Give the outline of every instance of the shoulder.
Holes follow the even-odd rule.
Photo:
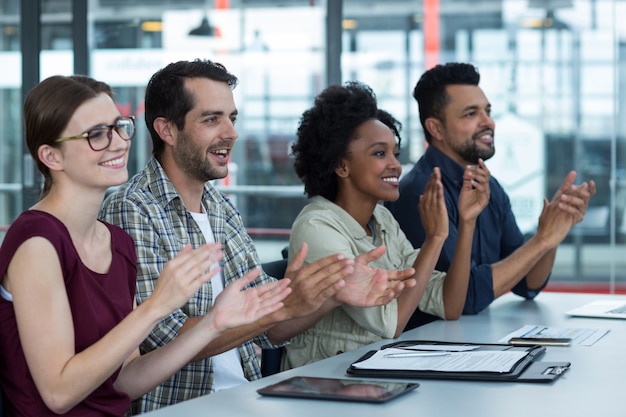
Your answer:
[[[429,179],[432,169],[423,157],[404,175],[403,175],[400,181],[400,190],[401,194],[405,193],[417,194],[421,194]]]
[[[18,216],[7,232],[5,239],[13,239],[18,237],[23,241],[31,237],[37,236],[41,236],[55,241],[62,237],[69,236],[67,229],[61,221],[52,215],[43,211],[33,210],[27,210]]]
[[[115,224],[125,223],[132,220],[132,222],[139,221],[138,217],[154,217],[163,210],[167,203],[168,198],[163,191],[164,189],[162,181],[157,179],[150,175],[146,167],[124,184],[111,190],[106,197],[101,207],[99,215],[100,218],[110,223]]]
[[[68,230],[62,222],[50,214],[45,212],[34,210],[27,210],[19,216],[13,223],[7,232],[0,248],[0,263],[4,269],[21,246],[27,243],[30,251],[36,253],[35,257],[41,258],[43,248],[53,247],[56,252],[59,259],[71,259],[74,255],[75,251]],[[43,238],[38,240],[32,238]]]
[[[343,215],[342,210],[339,206],[320,196],[317,196],[312,198],[310,203],[309,203],[303,208],[294,221],[294,225],[301,223],[320,224],[327,224],[342,221],[347,213]]]
[[[135,175],[127,182],[117,187],[110,189],[103,204],[103,208],[113,204],[121,204],[130,202],[141,201],[148,199],[151,193],[148,185],[150,181],[144,169]]]

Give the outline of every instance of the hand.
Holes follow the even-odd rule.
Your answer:
[[[304,261],[309,247],[304,243],[287,268],[285,276],[290,278],[292,292],[285,300],[285,319],[307,316],[317,310],[327,301],[335,295],[345,284],[344,278],[354,272],[354,261],[338,254],[323,258],[304,266]]]
[[[219,331],[252,323],[260,319],[264,316],[280,309],[283,305],[283,301],[292,290],[288,287],[291,281],[287,278],[264,284],[244,290],[245,286],[251,283],[258,277],[260,270],[255,269],[229,285],[218,295],[212,308],[206,316],[206,320],[210,320],[215,328]]]
[[[149,301],[159,309],[163,318],[186,303],[192,295],[196,293],[203,284],[219,273],[220,267],[211,267],[221,260],[223,256],[221,244],[217,243],[203,245],[196,249],[192,249],[190,244],[186,245],[177,255],[166,264],[161,273]]]
[[[478,166],[467,166],[463,176],[463,184],[458,201],[458,206],[459,216],[466,221],[475,221],[478,216],[489,203],[490,195],[490,184],[489,186],[490,172],[482,159],[479,159]]]
[[[568,212],[573,216],[575,224],[582,221],[586,212],[590,198],[596,193],[596,186],[593,180],[588,183],[584,182],[579,186],[573,184],[576,177],[576,171],[570,171],[566,177],[563,184],[555,194],[553,201],[559,201],[559,207]]]
[[[420,197],[418,206],[420,218],[427,237],[439,237],[445,240],[449,232],[449,222],[443,194],[443,186],[441,180],[441,174],[439,168],[435,167],[427,184],[422,195]]]
[[[550,202],[544,198],[544,206],[541,214],[539,220],[536,236],[540,239],[545,242],[548,248],[554,248],[559,245],[569,232],[574,223],[574,217],[567,211],[560,207],[559,198]]]
[[[352,306],[361,307],[368,307],[387,304],[395,298],[399,296],[403,289],[412,287],[416,285],[416,280],[411,278],[416,271],[412,268],[395,271],[391,271],[370,267],[369,263],[381,257],[386,251],[386,247],[380,246],[365,254],[358,256],[355,260],[355,264],[354,273],[345,278],[345,286],[338,291],[336,299],[341,302]]]

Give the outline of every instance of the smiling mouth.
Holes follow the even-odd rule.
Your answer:
[[[398,182],[398,177],[385,177],[384,179],[383,177],[383,182],[391,183],[393,184],[397,184]]]
[[[219,149],[215,150],[212,150],[208,152],[219,157],[223,158],[227,158],[229,155],[229,149]]]
[[[489,143],[493,142],[493,131],[487,130],[489,131],[484,131],[479,133],[479,134],[474,135],[474,140],[477,141],[485,142]]]
[[[101,166],[105,166],[109,167],[118,166],[124,164],[124,158],[123,156],[116,159],[111,160],[100,163]]]

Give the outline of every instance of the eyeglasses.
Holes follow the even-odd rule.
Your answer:
[[[115,123],[107,125],[99,125],[79,135],[59,138],[54,141],[58,143],[70,140],[83,139],[87,139],[88,143],[92,150],[97,151],[101,151],[107,149],[111,143],[112,139],[112,130],[114,129],[122,139],[127,141],[133,138],[135,134],[135,116],[123,116],[116,119]]]

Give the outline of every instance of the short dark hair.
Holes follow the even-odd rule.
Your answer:
[[[476,67],[468,63],[458,63],[454,62],[441,65],[437,65],[427,71],[421,76],[414,89],[413,96],[418,104],[419,116],[426,139],[430,144],[432,137],[425,125],[425,119],[432,117],[444,121],[444,109],[449,101],[449,97],[446,92],[447,85],[479,85],[480,77]]]
[[[331,201],[336,199],[338,188],[335,170],[347,152],[349,143],[355,138],[357,128],[368,120],[377,119],[389,127],[398,139],[398,147],[400,143],[400,134],[401,124],[391,114],[378,108],[375,94],[369,86],[359,82],[347,82],[343,86],[337,85],[329,86],[315,98],[314,106],[304,112],[300,119],[296,140],[291,149],[295,160],[294,165],[295,171],[304,184],[305,192],[308,197],[320,195]]]
[[[193,94],[185,88],[184,83],[187,78],[205,78],[226,83],[233,90],[239,81],[236,76],[228,72],[223,65],[209,60],[196,59],[192,61],[180,61],[172,63],[156,72],[151,78],[146,88],[145,97],[145,122],[150,133],[153,145],[153,154],[160,155],[164,147],[163,141],[155,130],[153,125],[156,118],[163,117],[174,123],[179,130],[183,130],[185,126],[185,115],[195,106]]]

